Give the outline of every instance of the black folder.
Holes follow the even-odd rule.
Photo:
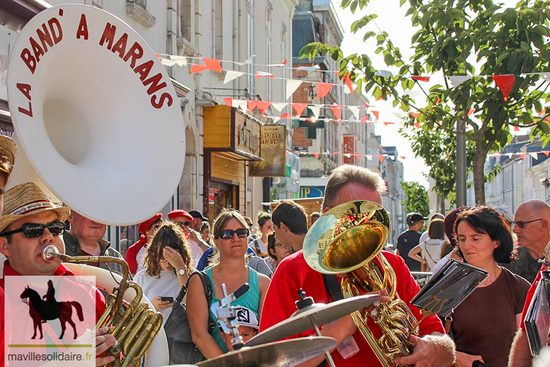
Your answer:
[[[541,279],[538,284],[530,304],[527,310],[524,321],[531,353],[534,357],[538,355],[543,346],[546,346],[550,327],[550,314],[549,295],[548,288],[550,285],[549,281],[545,279]]]
[[[437,314],[444,318],[450,314],[460,303],[472,293],[475,289],[488,275],[486,271],[463,262],[458,261],[450,258],[443,267],[433,274],[431,278],[420,291],[411,301],[413,305],[421,309],[424,316]]]

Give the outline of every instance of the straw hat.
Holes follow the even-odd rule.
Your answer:
[[[69,207],[63,207],[59,204],[53,203],[43,192],[37,185],[31,182],[27,182],[16,186],[6,191],[4,195],[4,205],[2,215],[0,218],[0,233],[8,226],[15,221],[26,216],[31,215],[50,210],[52,210],[56,212],[60,221],[63,222],[67,219],[70,209]]]
[[[14,140],[7,136],[0,135],[0,171],[10,174],[13,168],[15,161],[15,156],[17,152],[17,148]]]

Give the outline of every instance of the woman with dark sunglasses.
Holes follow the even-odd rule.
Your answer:
[[[205,270],[212,283],[214,292],[211,304],[207,304],[201,279],[197,277],[191,278],[187,295],[187,310],[194,310],[188,314],[189,323],[193,340],[203,355],[207,358],[213,358],[228,352],[218,324],[210,334],[208,328],[208,315],[211,305],[217,303],[224,297],[222,287],[224,283],[228,294],[232,293],[245,283],[249,283],[250,289],[231,304],[246,307],[254,312],[258,318],[269,283],[269,278],[257,272],[246,265],[247,239],[249,232],[245,219],[239,212],[232,210],[224,210],[216,217],[212,230],[212,245],[216,248],[218,262],[213,266]],[[213,318],[217,320],[217,315],[212,314]]]

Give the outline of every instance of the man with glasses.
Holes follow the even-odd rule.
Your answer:
[[[54,204],[42,191],[38,186],[32,183],[26,183],[15,186],[4,194],[4,207],[0,221],[0,252],[6,256],[7,260],[3,266],[3,273],[4,277],[0,278],[0,289],[4,292],[5,276],[73,276],[75,275],[56,258],[49,262],[44,259],[43,252],[48,245],[55,245],[62,254],[66,250],[61,235],[64,230],[64,222],[67,218],[70,208]],[[116,342],[115,338],[107,333],[109,328],[103,328],[96,333],[96,354],[101,354]],[[105,300],[99,291],[95,288],[95,301],[96,317],[100,316],[105,310]],[[115,360],[110,357],[97,357],[96,362],[98,366]],[[0,318],[4,319],[4,301],[0,305]],[[4,355],[4,345],[1,345],[0,355]],[[79,299],[80,302],[87,301]],[[2,329],[2,334],[6,331]]]
[[[175,209],[168,213],[168,219],[181,227],[187,237],[188,243],[191,249],[191,263],[194,270],[196,268],[199,260],[206,249],[211,247],[202,239],[200,235],[198,236],[196,231],[192,228],[189,227],[193,222],[195,218],[191,214],[184,210],[180,209]]]
[[[106,256],[122,258],[122,255],[115,249],[111,247],[109,242],[103,239],[106,231],[106,225],[87,218],[76,212],[72,209],[68,217],[68,221],[71,225],[71,231],[63,233],[63,237],[66,247],[66,254],[70,256]],[[123,270],[121,265],[116,263],[92,263],[88,265],[96,266],[122,274]]]
[[[528,293],[524,307],[520,326],[513,342],[509,359],[509,366],[514,367],[531,366],[532,360],[524,322],[525,314],[530,304],[545,265],[539,264],[538,259],[545,257],[544,251],[550,240],[549,230],[550,216],[550,207],[546,202],[539,200],[529,200],[518,207],[515,216],[513,232],[517,234],[519,258],[510,264],[518,263],[518,271],[525,271],[525,276],[509,267],[508,268],[512,271],[526,278],[532,285]]]
[[[544,257],[544,250],[550,239],[550,207],[546,202],[539,200],[529,200],[519,206],[515,214],[514,222],[512,222],[513,230],[517,237],[518,251],[518,259],[508,264],[501,264],[514,273],[523,277],[531,283],[533,282],[540,268],[539,259]]]

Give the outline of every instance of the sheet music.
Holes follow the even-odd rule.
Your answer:
[[[537,356],[542,348],[543,344],[546,345],[550,328],[550,306],[548,296],[548,288],[550,284],[547,279],[541,279],[538,284],[533,297],[529,306],[524,320],[530,349],[533,356]]]
[[[456,260],[450,259],[438,272],[437,271],[410,303],[423,310],[423,314],[438,314],[443,317],[447,316],[488,276],[487,272],[471,265]]]

